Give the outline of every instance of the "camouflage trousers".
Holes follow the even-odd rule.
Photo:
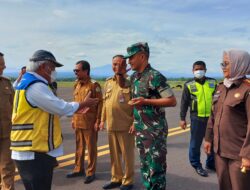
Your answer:
[[[167,169],[166,158],[167,151],[166,142],[166,134],[164,133],[156,135],[151,132],[144,132],[146,131],[138,132],[137,130],[136,135],[136,145],[138,149],[140,158],[141,168],[142,181],[147,190],[165,190],[166,184],[166,167]]]

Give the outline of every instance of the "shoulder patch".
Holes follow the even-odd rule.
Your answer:
[[[113,77],[109,77],[105,79],[107,80],[106,81],[113,79]]]
[[[91,80],[92,83],[96,83],[97,81],[93,79],[91,79]]]
[[[195,80],[190,80],[185,83],[187,86],[190,85],[191,85],[195,84]]]
[[[249,86],[250,86],[250,79],[245,79],[243,82]]]
[[[98,84],[98,86],[96,86],[95,91],[99,93],[100,91],[101,93],[101,88]]]
[[[2,79],[10,81],[10,79],[8,77],[2,76],[1,77]]]

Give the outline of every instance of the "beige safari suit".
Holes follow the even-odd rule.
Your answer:
[[[90,79],[83,82],[76,82],[74,92],[74,101],[78,102],[82,102],[91,90],[91,98],[99,98],[99,102],[97,106],[89,109],[87,113],[83,114],[74,114],[72,121],[74,124],[75,128],[76,142],[75,165],[73,172],[81,172],[84,170],[85,148],[87,145],[88,153],[88,164],[86,172],[86,176],[90,176],[94,174],[96,169],[97,153],[97,133],[94,128],[96,121],[99,125],[101,115],[102,105],[102,94],[100,85],[96,82]]]
[[[108,134],[111,162],[111,182],[120,182],[125,185],[133,184],[134,168],[134,135],[128,133],[129,129],[133,122],[133,110],[132,106],[128,105],[128,102],[131,98],[131,93],[130,88],[121,88],[114,77],[107,80],[104,86],[104,98],[103,103],[102,116],[101,121],[106,123]],[[125,168],[123,173],[122,168],[121,155],[124,160]]]
[[[11,159],[10,142],[11,120],[12,110],[14,91],[11,84],[10,80],[0,76],[0,190],[13,190],[14,188],[14,179],[15,169],[13,161]]]

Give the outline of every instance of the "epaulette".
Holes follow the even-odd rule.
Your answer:
[[[195,83],[195,80],[193,79],[188,80],[186,83],[185,81],[186,86],[190,85]]]
[[[113,77],[109,77],[105,80],[107,81],[113,79]]]
[[[10,79],[8,77],[2,76],[1,77],[2,79],[10,81]]]
[[[91,79],[92,84],[93,83],[97,83],[97,81],[93,79]]]
[[[250,86],[250,79],[246,78],[248,79],[244,79],[243,82],[249,86]]]

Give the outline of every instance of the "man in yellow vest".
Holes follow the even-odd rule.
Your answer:
[[[5,69],[6,68],[4,58],[4,54],[3,55],[0,51],[0,189],[3,190],[14,190],[14,183],[15,167],[13,161],[11,160],[10,141],[11,119],[12,107],[13,103],[14,91],[11,84],[10,80],[2,76],[4,68]]]
[[[37,50],[30,59],[30,63],[27,67],[27,71],[23,76],[16,88],[13,107],[12,118],[11,143],[12,157],[15,162],[26,190],[51,190],[53,171],[56,157],[63,155],[62,136],[59,118],[60,116],[67,115],[69,116],[74,114],[75,112],[80,111],[87,107],[94,106],[98,103],[98,99],[93,99],[88,97],[82,102],[67,102],[55,96],[48,85],[53,79],[55,76],[55,68],[63,66],[63,65],[57,62],[54,56],[51,52],[44,50]]]
[[[200,176],[207,177],[208,175],[207,171],[203,169],[202,165],[200,161],[200,150],[203,139],[205,135],[206,128],[207,122],[211,112],[212,98],[214,92],[216,87],[216,80],[205,76],[206,70],[206,66],[205,62],[201,61],[196,61],[193,65],[193,70],[194,78],[188,81],[184,85],[184,89],[182,94],[180,116],[181,120],[179,125],[185,130],[187,125],[186,120],[186,115],[189,106],[190,108],[191,130],[191,136],[189,150],[189,159],[192,166]],[[206,162],[206,168],[208,169],[215,170],[214,157],[213,153],[208,156]]]

